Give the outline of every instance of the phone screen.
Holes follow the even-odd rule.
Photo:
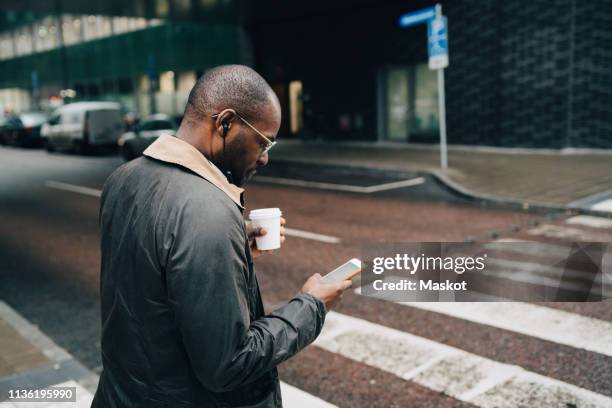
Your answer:
[[[361,262],[357,259],[351,259],[351,260],[342,265],[334,270],[323,277],[323,281],[327,283],[331,283],[338,282],[353,276],[361,270]]]

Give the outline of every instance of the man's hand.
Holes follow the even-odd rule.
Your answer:
[[[311,276],[306,282],[302,288],[301,292],[310,294],[318,298],[325,303],[326,309],[328,311],[335,306],[335,305],[342,297],[344,291],[352,286],[352,280],[346,280],[334,283],[323,283],[321,275],[317,273]]]
[[[250,222],[247,227],[247,231],[249,242],[250,247],[252,251],[253,257],[257,257],[265,253],[271,253],[275,250],[261,250],[257,249],[256,241],[255,238],[266,235],[267,231],[265,228],[254,228]],[[286,221],[282,216],[280,219],[281,227],[280,231],[280,235],[281,245],[285,240],[285,230],[284,226]]]

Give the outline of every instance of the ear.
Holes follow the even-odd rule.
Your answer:
[[[212,117],[215,119],[215,126],[218,130],[220,134],[224,137],[226,136],[231,126],[231,123],[235,118],[237,116],[235,111],[232,109],[226,109],[217,114]]]

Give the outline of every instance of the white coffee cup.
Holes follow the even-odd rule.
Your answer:
[[[249,216],[253,227],[258,228],[265,228],[267,232],[266,235],[260,237],[256,237],[256,242],[258,250],[268,250],[277,249],[281,247],[280,236],[280,229],[281,227],[280,220],[282,213],[279,208],[266,208],[262,209],[257,209],[250,211]]]

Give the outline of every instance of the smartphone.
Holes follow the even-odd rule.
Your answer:
[[[362,267],[359,259],[354,258],[322,277],[324,283],[332,283],[339,282],[343,280],[349,280],[361,272]]]

